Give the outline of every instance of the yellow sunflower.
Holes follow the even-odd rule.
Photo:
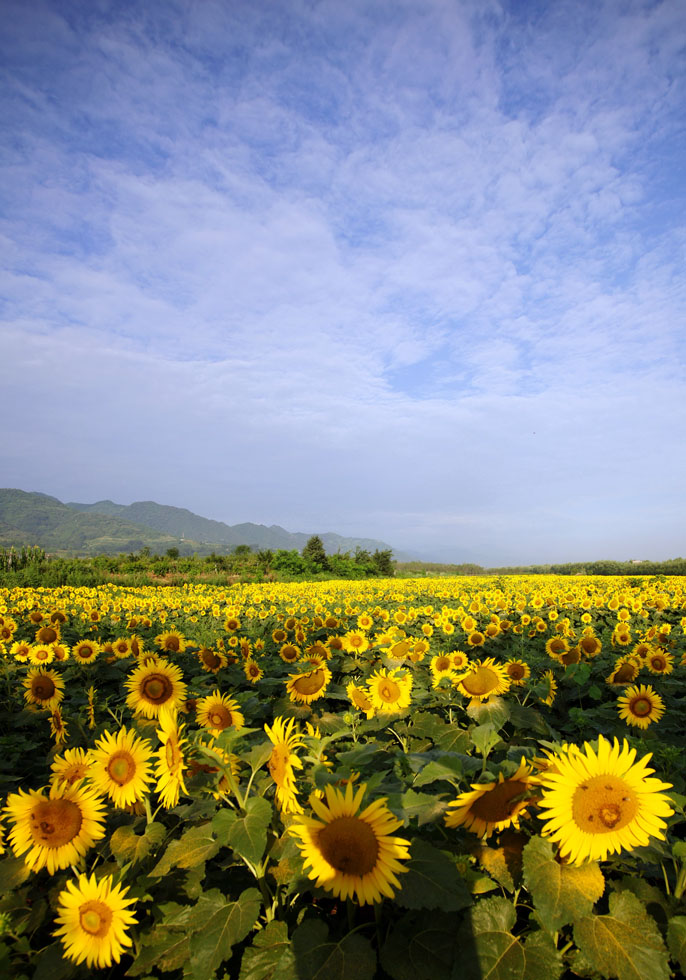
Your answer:
[[[309,704],[325,695],[327,686],[331,679],[331,671],[326,665],[321,664],[310,671],[299,673],[289,674],[289,680],[286,684],[286,689],[291,701]]]
[[[649,775],[655,771],[649,768],[650,754],[636,762],[636,749],[630,749],[625,739],[621,748],[617,738],[612,744],[600,734],[597,751],[587,742],[582,750],[573,748],[557,757],[554,766],[541,774],[539,780],[543,788],[539,806],[548,812],[539,817],[546,821],[541,833],[559,845],[561,856],[576,865],[595,860],[606,860],[609,854],[647,845],[651,836],[664,840],[666,824],[663,818],[671,816],[673,812],[669,799],[661,790],[671,789],[671,785]]]
[[[381,902],[385,896],[392,899],[400,883],[396,875],[407,870],[401,862],[409,860],[409,845],[406,840],[391,835],[402,823],[388,810],[385,799],[378,799],[361,811],[361,802],[367,787],[363,784],[355,791],[349,782],[344,791],[326,785],[326,803],[311,795],[310,804],[317,817],[303,816],[296,819],[289,829],[289,833],[298,838],[298,843],[308,875],[319,886],[341,899],[356,898],[360,905]]]
[[[196,710],[196,716],[198,723],[208,730],[213,736],[217,737],[225,730],[232,727],[237,729],[244,727],[244,717],[237,702],[222,694],[217,688],[212,694],[197,701]]]
[[[120,637],[112,641],[111,645],[114,656],[118,659],[125,659],[132,655],[132,648],[131,639],[127,637]]]
[[[358,687],[354,682],[349,682],[346,688],[347,695],[354,707],[364,712],[368,719],[372,718],[375,713],[375,709],[366,691],[362,687]]]
[[[673,663],[674,659],[672,654],[662,652],[656,649],[650,652],[646,659],[646,665],[651,674],[670,674],[673,670]]]
[[[55,739],[56,744],[60,745],[67,740],[68,734],[68,727],[62,715],[60,708],[56,707],[52,711],[49,719],[51,736]]]
[[[27,703],[36,705],[42,709],[55,710],[64,697],[64,679],[54,671],[35,668],[28,671],[22,682],[25,689],[24,696]]]
[[[285,643],[280,647],[279,655],[282,660],[287,663],[295,663],[299,658],[301,654],[301,650],[296,644],[290,643]]]
[[[469,663],[469,657],[464,651],[453,651],[451,655],[453,666],[456,670],[464,670]]]
[[[463,695],[472,699],[484,700],[493,695],[498,695],[507,691],[511,684],[505,665],[497,664],[493,658],[471,662],[467,671],[455,679],[454,685]]]
[[[76,662],[84,665],[93,663],[97,658],[101,649],[100,644],[92,640],[82,640],[73,646],[71,650],[71,655]]]
[[[49,624],[40,626],[35,635],[35,642],[38,644],[50,645],[58,641],[60,636],[59,627]]]
[[[619,686],[632,683],[638,675],[640,668],[640,661],[636,661],[633,655],[617,658],[612,672],[606,679],[607,684]]]
[[[14,826],[8,837],[16,857],[26,853],[25,863],[34,872],[46,868],[50,875],[79,861],[96,841],[104,837],[105,831],[103,811],[104,803],[93,789],[85,788],[79,784],[53,783],[46,798],[41,790],[20,791],[7,796],[6,811]]]
[[[452,658],[449,654],[440,654],[433,657],[430,662],[430,671],[432,678],[432,685],[434,688],[438,686],[442,678],[447,677],[452,678],[454,675],[454,666]]]
[[[227,656],[223,651],[212,649],[202,646],[197,653],[197,656],[201,666],[204,671],[216,674],[219,670],[227,666],[228,662]]]
[[[525,685],[530,676],[530,668],[524,661],[512,658],[505,663],[505,669],[512,685],[517,686],[521,686]]]
[[[155,773],[157,780],[156,790],[162,804],[167,810],[175,807],[178,803],[180,791],[188,796],[188,791],[184,783],[183,774],[186,769],[183,752],[183,748],[188,742],[183,737],[184,726],[177,724],[176,712],[165,708],[160,713],[159,718],[160,728],[156,731],[162,746],[155,754],[158,760]]]
[[[182,634],[175,631],[171,631],[159,635],[155,637],[155,642],[162,651],[170,653],[181,653],[185,651],[186,647],[186,641]]]
[[[645,729],[652,723],[659,721],[665,711],[663,699],[658,695],[650,685],[639,685],[626,688],[624,695],[618,698],[619,717],[630,725]]]
[[[497,831],[501,831],[511,826],[518,828],[520,816],[533,800],[526,798],[532,784],[531,776],[534,769],[522,757],[519,767],[512,777],[506,778],[500,773],[497,781],[471,785],[471,790],[463,792],[449,804],[449,811],[445,817],[445,825],[452,828],[462,826],[481,837],[485,837]]]
[[[551,670],[547,670],[543,674],[540,680],[546,684],[546,692],[544,697],[539,697],[539,701],[549,706],[553,705],[557,691],[557,682]]]
[[[141,739],[133,732],[122,728],[115,737],[107,730],[91,750],[92,763],[90,777],[94,785],[102,792],[107,794],[117,808],[122,809],[142,799],[148,790],[148,785],[152,778],[150,770],[154,753],[149,741]]]
[[[588,635],[581,638],[578,644],[581,652],[585,657],[592,658],[596,657],[602,651],[602,643],[595,635]]]
[[[29,662],[36,665],[45,665],[51,663],[55,658],[54,650],[51,646],[44,644],[40,644],[31,646],[28,658]]]
[[[264,672],[256,661],[249,659],[245,661],[244,668],[244,673],[247,679],[250,683],[255,684],[264,676]]]
[[[303,738],[295,729],[295,720],[276,717],[271,728],[265,724],[265,731],[274,747],[268,761],[269,772],[276,785],[275,798],[282,813],[303,813],[302,809],[295,794],[295,784],[294,769],[302,769],[302,763],[294,751],[303,744]]]
[[[51,765],[51,782],[64,782],[70,785],[87,777],[90,769],[90,751],[82,748],[66,749],[63,754],[55,756]]]
[[[113,884],[113,876],[105,876],[97,882],[94,873],[90,879],[82,873],[76,881],[68,880],[66,888],[58,895],[58,914],[55,920],[59,927],[53,934],[61,939],[64,949],[64,957],[78,964],[85,962],[88,967],[110,967],[114,962],[118,963],[125,948],[131,946],[132,942],[127,933],[127,928],[138,921],[128,908],[134,900],[126,898],[128,888]]]
[[[411,700],[411,693],[413,682],[412,675],[398,670],[388,670],[381,668],[371,676],[367,684],[367,692],[369,699],[375,710],[381,713],[399,712],[409,707]]]
[[[31,651],[31,644],[25,641],[16,641],[10,649],[10,655],[20,662],[26,662],[29,660]]]
[[[546,642],[545,649],[549,656],[554,659],[558,659],[563,655],[569,651],[569,643],[563,636],[554,636]]]
[[[161,658],[152,663],[140,663],[130,674],[124,685],[129,692],[125,703],[137,714],[141,714],[147,718],[157,718],[162,707],[178,708],[186,697],[186,685],[183,681],[183,674],[179,667]]]
[[[343,637],[343,647],[346,652],[353,653],[362,653],[369,649],[369,640],[365,633],[361,630],[354,630],[347,633]]]

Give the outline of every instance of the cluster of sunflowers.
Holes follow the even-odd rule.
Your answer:
[[[130,869],[174,850],[208,806],[230,830],[224,844],[260,883],[264,918],[253,929],[265,928],[285,908],[278,887],[270,891],[266,876],[300,883],[294,916],[307,900],[308,889],[361,908],[403,898],[413,874],[414,842],[446,846],[476,896],[481,894],[473,866],[485,857],[473,841],[510,842],[518,834],[519,855],[532,837],[550,841],[558,862],[573,868],[665,841],[668,825],[679,818],[686,781],[670,748],[678,744],[681,674],[685,665],[686,589],[679,579],[630,585],[626,580],[578,578],[442,579],[171,588],[19,589],[0,591],[0,652],[7,693],[2,748],[11,760],[0,849],[30,875],[59,876],[62,886],[53,897],[53,932],[67,961],[103,968],[140,953],[160,926],[145,900],[155,875],[136,888]],[[133,862],[118,859],[117,844],[143,824],[147,851]],[[670,783],[654,776],[648,749],[669,768]],[[246,846],[235,821],[251,825]],[[264,811],[266,823],[257,834],[251,823]],[[266,839],[258,856],[253,837]]]

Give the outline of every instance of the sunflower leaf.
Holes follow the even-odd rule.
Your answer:
[[[549,933],[554,933],[564,925],[572,923],[590,912],[596,901],[602,896],[605,886],[604,878],[596,862],[592,862],[580,867],[559,864],[554,858],[553,845],[548,841],[536,836],[529,841],[523,851],[523,880],[533,898],[539,920]]]
[[[257,919],[262,903],[259,891],[249,887],[235,902],[229,901],[217,888],[203,893],[194,907],[189,918],[189,929],[192,933],[190,940],[190,959],[192,972],[196,980],[206,980],[214,975],[220,964],[230,956],[232,947],[247,936]]]
[[[561,958],[552,939],[542,932],[531,933],[524,942],[511,933],[516,921],[516,911],[512,903],[504,898],[494,897],[482,901],[472,908],[459,932],[460,946],[460,958],[455,964],[451,980],[557,980],[563,969]]]
[[[381,950],[381,963],[385,971],[395,980],[451,980],[453,964],[461,959],[455,917],[443,912],[426,912],[408,913],[399,920]]]
[[[255,864],[260,861],[265,851],[267,839],[267,829],[271,821],[273,812],[272,807],[268,800],[258,797],[251,797],[245,803],[245,815],[238,817],[228,831],[228,844],[237,854]]]
[[[667,932],[667,940],[670,953],[673,960],[678,963],[683,973],[686,973],[686,916],[673,916],[669,922]]]
[[[220,847],[219,842],[214,838],[210,822],[207,822],[191,828],[178,839],[171,841],[157,864],[149,873],[152,877],[161,877],[165,875],[173,868],[192,869],[216,855]]]
[[[308,919],[297,928],[292,938],[292,949],[295,957],[296,973],[299,980],[373,980],[376,974],[377,959],[370,942],[358,933],[349,934],[339,942],[329,941],[327,926],[320,920]]]
[[[148,934],[142,937],[143,944],[134,962],[127,972],[126,976],[137,977],[144,974],[154,966],[162,972],[170,972],[178,969],[187,961],[189,954],[189,938],[187,933],[166,928],[159,924]]]
[[[239,980],[288,980],[297,980],[294,955],[288,936],[288,929],[285,923],[274,920],[255,936],[252,946],[245,950],[242,959]]]
[[[413,782],[414,787],[419,788],[440,779],[446,779],[452,782],[461,777],[464,771],[462,757],[456,753],[446,753],[439,759],[429,761],[415,778]]]
[[[668,980],[670,975],[667,952],[655,922],[647,913],[642,903],[629,891],[610,894],[608,915],[587,915],[574,924],[574,940],[596,970],[607,976],[616,977],[620,980]]]
[[[417,837],[412,843],[410,850],[410,861],[406,866],[408,871],[400,875],[401,888],[395,897],[396,904],[409,909],[442,909],[448,912],[460,910],[470,905],[472,900],[469,890],[454,863],[451,855],[432,846]]]

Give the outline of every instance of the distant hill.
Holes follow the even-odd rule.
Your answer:
[[[291,533],[276,525],[269,526],[247,523],[232,526],[196,515],[188,510],[147,501],[124,506],[107,500],[92,504],[73,503],[65,504],[50,495],[13,489],[0,489],[0,547],[30,545],[39,545],[49,552],[71,552],[86,555],[137,551],[145,547],[162,554],[170,547],[178,547],[182,554],[227,553],[240,543],[255,549],[302,549],[311,535],[307,533]],[[358,547],[369,551],[389,549],[390,545],[376,539],[350,538],[329,532],[320,534],[327,553],[354,551]]]
[[[229,549],[244,543],[255,549],[302,549],[312,533],[319,533],[327,553],[354,551],[357,547],[370,551],[387,549],[392,547],[381,540],[345,537],[332,532],[290,532],[277,525],[266,526],[249,522],[233,525],[199,516],[189,510],[148,501],[136,502],[130,505],[116,504],[108,499],[94,504],[70,503],[66,505],[83,513],[95,513],[122,518],[130,522],[173,535],[178,538],[191,539],[202,544],[214,546],[221,545]]]

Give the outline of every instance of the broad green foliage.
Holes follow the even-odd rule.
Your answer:
[[[686,973],[686,761],[683,756],[682,705],[686,672],[686,580],[552,577],[203,585],[133,588],[118,586],[0,589],[0,796],[4,853],[0,855],[0,975],[26,980],[78,980],[90,977],[190,980],[551,980],[572,975],[593,980],[663,980]],[[596,746],[599,735],[646,758],[664,798],[647,844],[577,866],[565,861],[563,842],[552,843],[543,801],[552,774],[564,769],[563,746]],[[101,969],[74,963],[55,934],[58,903],[81,873],[124,888],[136,920],[122,931],[131,943]],[[69,808],[29,798],[65,778],[84,791],[91,785],[86,753],[124,728],[139,740],[147,775],[134,784],[134,803],[119,807],[100,790],[102,834],[83,839]],[[595,835],[635,819],[631,791],[614,771],[606,780],[580,779],[597,803],[573,799],[564,834],[579,833],[580,812]],[[84,844],[53,870],[30,870],[25,858],[56,829]],[[649,685],[654,693],[636,707],[633,725],[620,715],[616,702],[634,684]],[[26,799],[42,837],[21,825],[20,802]],[[113,781],[133,779],[122,760],[108,760]],[[377,876],[366,893],[359,868]],[[662,700],[665,713],[651,714],[654,694]],[[303,561],[322,559],[315,541]],[[146,679],[134,691],[131,678],[142,669]]]

